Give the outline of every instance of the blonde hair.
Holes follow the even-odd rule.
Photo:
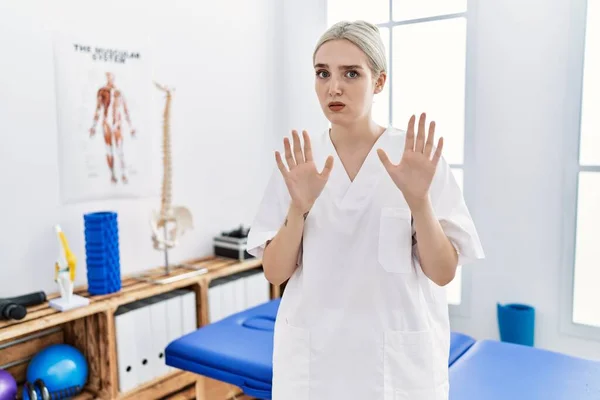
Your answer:
[[[369,65],[375,77],[378,77],[381,72],[387,72],[386,50],[380,35],[378,27],[368,22],[361,20],[351,22],[349,21],[341,21],[333,25],[322,35],[318,41],[313,54],[313,64],[318,50],[326,41],[344,39],[349,41],[362,50],[366,55],[368,59]]]

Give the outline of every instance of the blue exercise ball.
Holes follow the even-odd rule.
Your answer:
[[[79,350],[72,346],[65,344],[57,344],[48,346],[36,354],[30,362],[27,368],[27,381],[32,383],[39,378],[43,381],[50,392],[77,386],[83,389],[88,377],[88,364],[84,356]]]

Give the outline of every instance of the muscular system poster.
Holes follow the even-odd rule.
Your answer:
[[[151,69],[149,63],[149,56],[144,48],[118,43],[104,43],[58,36],[54,40],[55,73],[56,81],[61,201],[67,203],[114,198],[140,197],[154,194],[156,185],[152,179],[153,149],[152,136],[148,131],[156,129],[149,124],[150,101],[152,85]]]

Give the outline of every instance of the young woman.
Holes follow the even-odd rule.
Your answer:
[[[319,39],[314,53],[315,91],[332,128],[320,135],[292,132],[292,140],[284,139],[284,157],[278,152],[274,153],[277,164],[249,234],[248,247],[251,254],[262,258],[265,275],[276,286],[288,280],[280,306],[274,333],[273,377],[273,399],[278,400],[401,400],[437,400],[449,398],[448,361],[450,332],[444,286],[454,279],[457,266],[484,256],[476,230],[457,183],[442,156],[443,140],[434,143],[435,123],[426,124],[425,114],[410,118],[406,132],[376,124],[371,117],[372,98],[382,90],[386,80],[385,50],[376,26],[362,21],[337,23]]]

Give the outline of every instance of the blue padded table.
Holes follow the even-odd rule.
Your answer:
[[[262,399],[270,399],[271,395],[273,340],[273,330],[280,299],[276,299],[249,309],[205,326],[170,343],[165,350],[166,358],[166,364],[172,367],[195,373],[238,386],[245,394]]]
[[[456,332],[451,332],[451,337],[449,357],[448,364],[450,366],[460,357],[475,343],[475,339],[465,334],[460,333]]]
[[[452,365],[449,370],[450,378],[450,400],[522,400],[600,400],[600,362],[582,359],[563,354],[532,347],[490,340],[482,340],[475,343],[460,357]]]
[[[171,342],[166,349],[166,364],[172,367],[195,373],[238,386],[247,395],[261,399],[271,399],[273,339],[274,324],[280,302],[279,298],[203,327]],[[451,345],[449,357],[449,365],[454,362],[475,343],[474,339],[464,334],[453,332],[451,338]]]

